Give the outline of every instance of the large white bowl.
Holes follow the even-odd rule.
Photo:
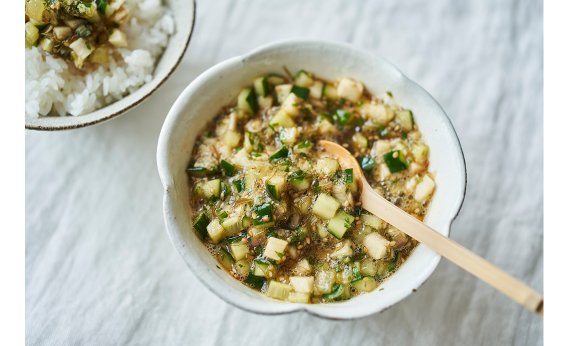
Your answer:
[[[190,189],[185,169],[189,161],[196,137],[221,108],[235,98],[242,87],[249,85],[255,77],[270,72],[282,72],[283,65],[293,72],[303,68],[323,78],[332,80],[345,75],[361,81],[373,94],[380,95],[389,90],[393,92],[396,101],[413,110],[417,123],[430,149],[430,168],[435,174],[437,188],[425,221],[431,227],[448,236],[451,223],[457,214],[463,202],[466,184],[465,162],[459,141],[450,121],[440,106],[426,91],[403,75],[398,69],[380,57],[356,49],[344,44],[316,41],[295,40],[275,43],[260,48],[244,56],[235,57],[220,63],[207,70],[186,87],[169,111],[160,135],[157,152],[157,163],[164,190],[164,214],[167,231],[174,246],[198,278],[219,297],[236,306],[249,311],[265,314],[279,314],[304,310],[315,315],[336,319],[348,319],[361,317],[381,311],[400,301],[419,287],[433,272],[440,260],[440,256],[425,246],[420,244],[396,273],[382,284],[383,290],[377,289],[370,293],[358,296],[346,301],[330,304],[296,304],[273,300],[243,285],[218,267],[215,259],[210,254],[192,229],[189,201]]]
[[[168,44],[158,62],[153,74],[153,79],[132,93],[119,100],[90,113],[78,116],[59,116],[35,117],[26,115],[25,122],[26,129],[41,130],[63,130],[80,128],[110,120],[122,114],[138,105],[142,102],[161,86],[174,71],[180,62],[188,46],[194,28],[196,13],[196,9],[195,0],[170,0],[166,2],[171,9],[175,23],[175,32],[169,39]]]

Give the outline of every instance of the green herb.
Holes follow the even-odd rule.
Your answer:
[[[340,284],[334,284],[334,285],[331,292],[329,294],[325,294],[324,293],[323,298],[331,300],[334,300],[341,296],[343,292],[344,286]]]
[[[293,231],[291,236],[290,241],[293,244],[297,244],[304,240],[305,239],[307,234],[304,228],[303,227],[299,227]]]
[[[408,136],[406,132],[403,131],[401,134],[402,139],[407,139]]]
[[[98,1],[97,2],[97,9],[100,13],[105,14],[107,8],[108,2],[107,4],[107,0],[100,0]]]
[[[358,268],[356,267],[354,267],[352,271],[353,273],[353,280],[351,281],[356,281],[363,278],[362,277],[362,276]]]
[[[313,144],[310,140],[306,139],[305,139],[298,144],[298,148],[302,149],[309,148],[313,146]]]
[[[340,125],[341,126],[345,126],[349,124],[351,120],[352,116],[352,113],[342,110],[337,110],[333,117],[336,123]]]
[[[299,170],[292,173],[288,176],[287,180],[291,182],[299,181],[303,180],[306,176],[306,174],[304,171],[300,170]]]
[[[392,92],[390,91],[386,91],[386,94],[391,98],[393,98],[394,97]]]
[[[296,86],[298,85],[293,85],[291,91],[291,93],[293,93],[299,97],[305,100],[307,100],[309,96],[309,89],[304,87]]]

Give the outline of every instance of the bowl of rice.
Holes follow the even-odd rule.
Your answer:
[[[32,0],[26,0],[25,99],[25,128],[36,130],[63,130],[80,128],[110,120],[140,104],[164,83],[179,64],[189,44],[195,21],[195,1],[173,0],[99,0],[83,1],[63,0],[47,2]]]

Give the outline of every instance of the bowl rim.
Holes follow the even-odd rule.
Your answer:
[[[272,42],[261,46],[247,53],[224,60],[214,65],[203,72],[184,88],[172,106],[167,115],[160,133],[157,148],[157,163],[159,175],[164,189],[163,202],[163,213],[167,232],[172,244],[187,265],[203,285],[224,301],[243,310],[262,315],[278,315],[294,313],[303,311],[315,316],[331,320],[352,320],[383,312],[403,300],[416,291],[429,279],[441,260],[441,256],[436,253],[429,266],[420,272],[416,281],[421,282],[410,291],[402,292],[396,300],[391,304],[371,312],[354,313],[349,316],[335,316],[331,314],[321,313],[314,306],[322,304],[308,305],[301,305],[290,303],[281,305],[281,310],[264,310],[256,309],[239,301],[231,300],[219,293],[219,289],[214,287],[202,277],[191,261],[188,261],[182,248],[178,243],[176,218],[172,216],[170,205],[172,201],[171,190],[174,186],[173,178],[168,166],[168,146],[171,134],[178,120],[184,116],[184,102],[193,92],[202,87],[202,82],[237,64],[248,60],[266,52],[292,46],[307,45],[323,45],[343,49],[349,49],[356,54],[380,60],[399,75],[401,80],[406,84],[411,84],[418,91],[435,103],[439,111],[442,120],[448,127],[455,146],[461,158],[459,163],[461,169],[459,173],[464,175],[457,194],[459,198],[444,229],[449,237],[452,224],[458,215],[464,203],[467,183],[467,173],[465,157],[458,135],[449,117],[435,98],[422,87],[402,73],[396,66],[379,54],[372,53],[341,42],[325,40],[301,39],[286,39]]]
[[[183,47],[177,59],[163,78],[151,89],[148,92],[125,107],[107,115],[90,121],[82,122],[76,124],[64,125],[49,125],[25,123],[25,129],[29,130],[44,131],[60,131],[77,129],[106,122],[126,113],[139,105],[149,97],[167,81],[175,71],[181,62],[188,48],[194,31],[197,14],[196,13],[196,0],[192,0],[192,19],[188,36],[183,45]],[[113,104],[121,100],[121,98],[103,107],[94,111],[97,111]],[[46,116],[43,118],[51,118],[49,117],[60,118],[57,116]],[[81,117],[87,114],[85,114],[76,117]],[[133,93],[126,95],[127,96]]]

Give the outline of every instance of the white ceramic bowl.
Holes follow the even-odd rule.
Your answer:
[[[175,22],[175,32],[169,39],[168,44],[158,62],[153,74],[153,79],[139,88],[134,92],[117,101],[90,113],[78,116],[59,116],[35,117],[26,115],[25,122],[26,129],[41,130],[63,130],[80,128],[110,120],[122,114],[143,102],[148,97],[161,86],[174,71],[180,62],[188,46],[193,30],[195,22],[196,10],[195,0],[170,0],[166,2],[172,11]]]
[[[194,142],[206,124],[216,115],[220,108],[233,100],[241,88],[249,84],[255,77],[270,72],[282,72],[283,65],[292,71],[303,69],[310,71],[323,78],[332,80],[342,76],[348,76],[361,81],[374,95],[381,95],[388,90],[392,91],[397,102],[413,110],[417,123],[430,149],[430,169],[435,173],[437,188],[425,222],[444,235],[448,236],[451,223],[459,211],[464,198],[466,182],[465,162],[459,141],[450,121],[440,106],[426,91],[403,75],[400,71],[380,57],[359,50],[344,44],[316,41],[293,40],[267,45],[248,54],[224,61],[207,70],[186,87],[169,111],[160,135],[157,153],[158,169],[164,189],[164,214],[167,231],[174,246],[198,278],[218,296],[228,302],[245,310],[265,314],[279,314],[304,310],[315,315],[336,319],[348,319],[361,317],[381,311],[398,302],[418,288],[431,274],[440,260],[440,256],[425,246],[420,244],[396,273],[382,284],[383,290],[377,289],[370,293],[358,296],[346,301],[330,304],[295,304],[273,300],[245,286],[216,266],[216,260],[211,256],[192,229],[189,201],[190,190],[185,169],[190,159]]]

